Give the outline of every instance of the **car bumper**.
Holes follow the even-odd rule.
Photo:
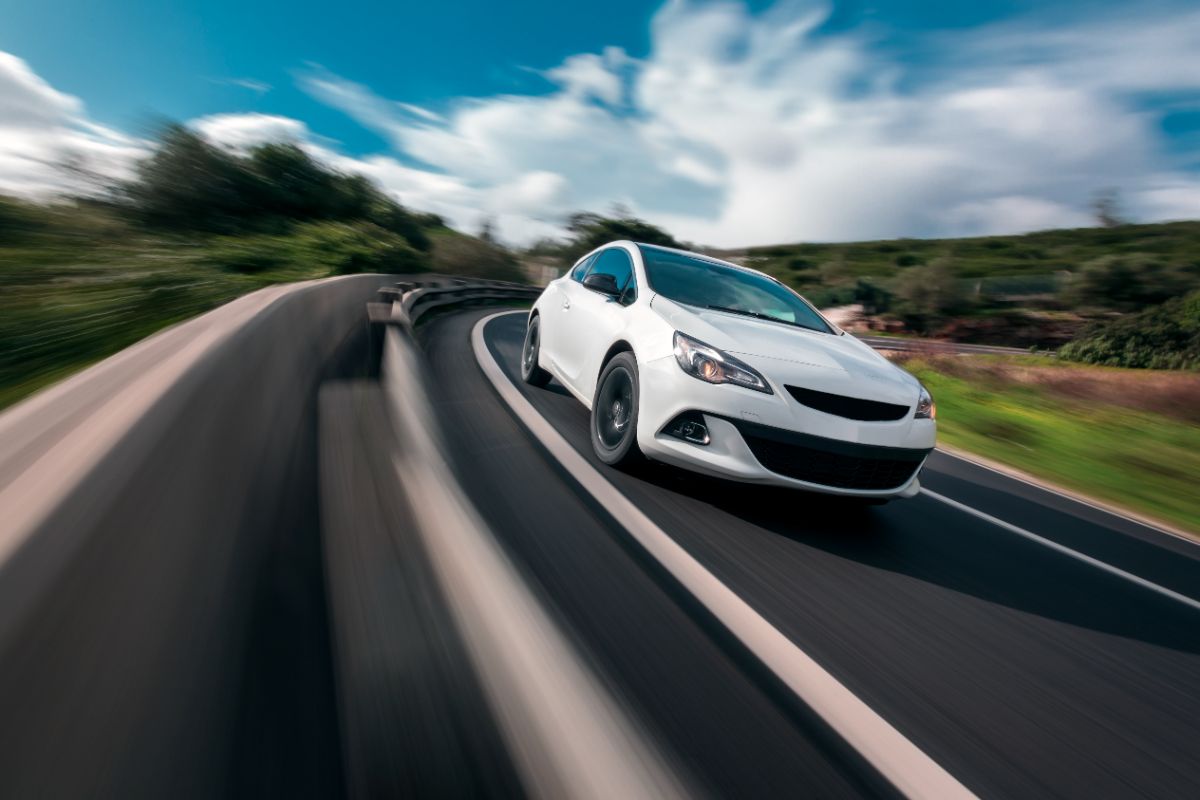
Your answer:
[[[919,471],[935,442],[936,426],[932,420],[907,418],[890,422],[861,422],[824,413],[803,406],[778,387],[773,395],[729,385],[711,385],[683,373],[672,356],[640,364],[641,398],[638,427],[638,444],[644,454],[653,459],[717,477],[750,483],[774,485],[838,495],[872,498],[910,497],[919,491]],[[699,412],[708,430],[709,443],[700,445],[666,433],[669,425],[684,412]]]

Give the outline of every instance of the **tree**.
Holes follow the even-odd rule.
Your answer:
[[[480,227],[480,231],[476,238],[490,245],[496,245],[497,241],[494,230],[495,226],[494,220],[490,217],[485,217],[482,221]]]
[[[135,217],[145,224],[163,229],[217,233],[277,231],[299,221],[365,221],[404,238],[411,247],[425,252],[431,246],[425,227],[442,227],[442,220],[434,215],[414,215],[363,176],[342,174],[325,166],[293,143],[269,143],[252,148],[245,156],[217,148],[183,126],[173,125],[164,128],[156,151],[139,166],[136,179],[125,185],[124,194]]]
[[[1114,186],[1097,191],[1093,199],[1092,206],[1098,224],[1107,228],[1119,227],[1127,222],[1123,217],[1120,206],[1120,190]]]
[[[869,278],[858,278],[854,288],[854,300],[862,305],[865,314],[877,314],[887,311],[892,304],[893,296],[891,292]]]
[[[588,212],[577,212],[569,217],[566,226],[571,235],[570,241],[563,246],[559,255],[565,262],[572,262],[596,247],[617,240],[628,240],[677,248],[682,246],[674,237],[659,227],[631,216],[611,218]]]
[[[255,203],[265,191],[253,174],[243,168],[236,157],[209,144],[199,136],[179,125],[169,125],[163,132],[155,152],[138,166],[136,179],[125,186],[125,191],[135,214],[142,222],[157,227],[215,232],[234,232],[244,226],[245,218],[255,214]]]
[[[963,310],[967,304],[967,296],[961,281],[955,276],[944,259],[935,259],[931,264],[908,268],[899,275],[894,286],[895,308],[908,325],[926,333],[950,315]]]

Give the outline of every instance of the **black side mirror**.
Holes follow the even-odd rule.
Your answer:
[[[582,284],[588,288],[611,297],[619,296],[620,292],[614,276],[606,273],[593,273],[586,276]]]

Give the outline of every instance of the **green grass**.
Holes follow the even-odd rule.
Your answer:
[[[939,441],[1014,467],[1104,501],[1119,505],[1200,534],[1200,492],[1196,491],[1200,469],[1200,427],[1162,415],[1097,403],[1077,402],[1053,395],[1039,387],[994,380],[969,380],[938,370],[927,361],[913,360],[904,365],[926,384],[938,403]]]
[[[280,268],[244,275],[202,262],[205,248],[173,246],[157,243],[153,246],[101,248],[89,252],[86,262],[79,257],[46,263],[33,258],[23,259],[11,252],[0,252],[0,407],[7,406],[48,384],[124,348],[169,325],[201,313],[244,294],[274,283],[323,277],[331,273],[322,268]]]
[[[487,278],[521,279],[514,266],[497,258],[476,239],[445,229],[432,231],[438,258],[412,250],[395,235],[367,223],[303,223],[273,234],[225,236],[151,234],[91,208],[81,207],[72,215],[66,209],[29,207],[39,224],[0,241],[0,408],[7,407],[34,392],[169,326],[265,286],[356,272],[418,272],[433,269],[469,271]],[[458,246],[447,255],[443,251],[447,244]]]

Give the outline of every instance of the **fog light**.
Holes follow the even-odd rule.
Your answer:
[[[684,412],[672,420],[663,430],[667,435],[700,445],[707,445],[711,441],[709,433],[702,414],[698,412]]]

